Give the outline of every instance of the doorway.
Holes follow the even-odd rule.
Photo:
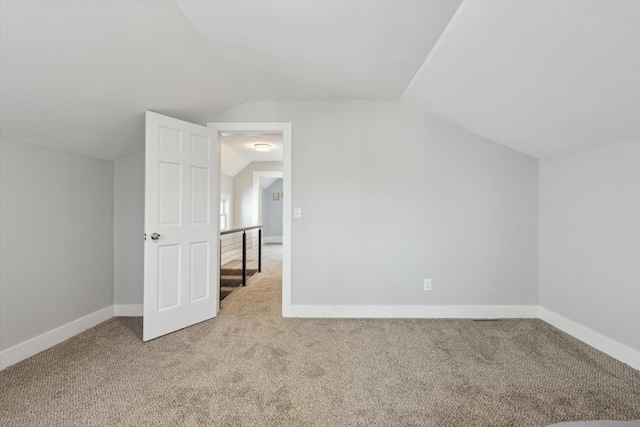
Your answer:
[[[253,171],[252,190],[252,208],[253,222],[257,224],[263,224],[264,193],[263,190],[267,187],[271,186],[278,179],[283,179],[283,171]],[[280,198],[279,202],[282,204],[284,199],[281,197],[284,193],[284,188],[279,188]],[[280,181],[282,187],[284,181]]]
[[[237,228],[261,225],[260,202],[262,191],[259,177],[279,172],[276,177],[281,179],[280,201],[282,208],[282,313],[284,317],[290,312],[291,302],[291,231],[292,209],[291,172],[292,168],[291,159],[292,131],[291,123],[208,123],[207,127],[215,131],[218,136],[218,149],[224,157],[224,152],[229,150],[222,142],[225,137],[242,134],[247,135],[269,135],[280,134],[282,141],[282,171],[271,171],[253,170],[252,182],[250,196],[245,192],[234,186],[232,206],[234,211],[230,228]],[[245,212],[239,212],[241,206],[247,202],[253,206],[249,214]],[[225,182],[222,176],[220,181]],[[250,165],[246,164],[243,169]],[[259,166],[253,168],[259,169]]]
[[[282,244],[283,192],[283,181],[281,177],[261,177],[259,194],[260,196],[259,208],[260,216],[260,224],[263,226],[262,231],[262,239],[264,244]]]

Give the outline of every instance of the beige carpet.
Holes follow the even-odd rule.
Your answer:
[[[277,245],[266,246],[265,272],[253,276],[248,285],[227,298],[218,318],[146,343],[141,342],[141,318],[116,318],[0,373],[0,426],[91,426],[195,425],[228,426],[541,426],[565,420],[640,418],[640,373],[585,345],[539,320],[512,320],[480,322],[469,320],[411,320],[283,319],[280,314],[280,265]]]

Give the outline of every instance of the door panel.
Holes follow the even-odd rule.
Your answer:
[[[195,242],[191,244],[191,267],[190,290],[190,301],[193,302],[203,299],[208,298],[209,292],[209,271],[211,267],[209,260],[209,242]]]
[[[159,225],[164,226],[178,226],[181,224],[182,178],[182,167],[180,164],[164,162],[159,162],[159,204],[160,214]]]
[[[160,311],[180,306],[180,290],[181,250],[180,245],[158,245],[158,266],[159,270],[158,279],[158,310]]]
[[[145,229],[144,318],[143,337],[145,341],[214,317],[218,308],[219,271],[218,256],[219,225],[217,220],[217,209],[219,194],[219,166],[217,133],[213,130],[147,111],[146,116],[145,176]]]
[[[210,171],[209,169],[196,166],[191,166],[191,225],[209,225],[210,214],[209,209],[210,205],[211,191],[209,187],[210,177]]]
[[[203,157],[208,159],[210,156],[210,145],[208,142],[208,138],[203,136],[192,134],[191,137],[191,154]]]
[[[160,136],[159,141],[159,145],[161,150],[171,151],[181,153],[182,149],[182,132],[178,129],[174,129],[161,126],[159,128]]]

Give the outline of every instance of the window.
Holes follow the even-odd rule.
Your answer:
[[[230,195],[222,193],[220,201],[220,229],[225,230],[230,228]]]

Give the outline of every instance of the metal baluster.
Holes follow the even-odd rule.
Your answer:
[[[243,231],[242,240],[242,286],[246,286],[246,261],[247,257],[246,248],[247,250],[246,243],[246,231]]]
[[[261,270],[261,264],[262,244],[262,228],[259,228],[258,231],[258,271],[260,274]]]

